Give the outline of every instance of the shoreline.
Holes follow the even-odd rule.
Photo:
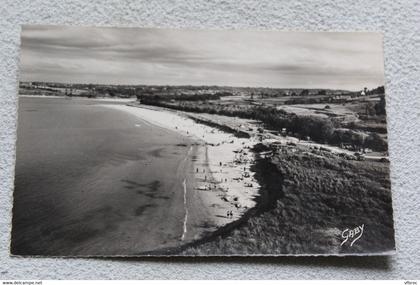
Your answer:
[[[227,225],[238,220],[256,206],[260,191],[260,187],[254,176],[253,166],[255,161],[253,153],[249,151],[257,142],[250,138],[239,138],[234,134],[223,131],[218,127],[200,123],[183,112],[138,106],[110,105],[99,105],[101,106],[127,112],[151,124],[188,137],[197,142],[193,146],[193,155],[190,155],[192,170],[191,176],[194,181],[187,181],[187,186],[190,198],[187,202],[187,211],[199,214],[189,215],[186,224],[188,230],[183,235],[186,244],[199,240]],[[184,170],[186,178],[190,176],[188,172],[191,168]],[[206,230],[203,229],[203,224],[206,224]]]
[[[137,255],[182,256],[220,256],[229,253],[232,257],[238,253],[253,256],[263,248],[268,251],[263,253],[273,252],[271,256],[292,255],[305,253],[309,256],[330,255],[357,255],[367,248],[372,248],[372,238],[368,237],[355,248],[340,248],[339,231],[349,223],[346,217],[355,214],[350,210],[349,214],[341,216],[325,215],[331,207],[331,199],[339,199],[336,193],[337,189],[329,187],[335,183],[325,178],[328,187],[319,189],[319,181],[310,174],[315,170],[331,174],[336,170],[334,165],[341,167],[356,167],[362,162],[352,160],[348,161],[338,154],[347,152],[327,145],[317,150],[312,147],[318,144],[298,141],[293,146],[290,142],[288,137],[278,139],[274,137],[264,139],[264,145],[281,146],[276,152],[275,157],[266,156],[267,151],[257,148],[254,155],[259,157],[254,166],[254,175],[260,184],[259,195],[256,199],[256,204],[243,213],[240,217],[218,228],[199,239],[193,240],[189,243],[179,246],[139,253]],[[308,209],[304,205],[312,202],[311,198],[317,191],[326,191],[317,201],[323,206]],[[308,219],[317,221],[318,217],[323,217],[319,223],[313,221],[307,225],[303,226],[299,225],[299,213],[308,211]],[[314,240],[309,239],[307,243],[308,249],[303,250],[299,241],[307,238],[304,232],[314,232]],[[259,237],[266,237],[273,235],[281,238],[271,243],[260,241],[263,245],[259,245]],[[313,162],[320,164],[307,166],[302,158],[309,155],[318,158]],[[341,199],[349,199],[349,203],[357,203],[358,199],[351,195]],[[357,183],[345,175],[339,178],[345,180],[349,183]],[[379,247],[371,253],[374,255],[385,253]],[[381,163],[374,160],[365,165],[366,169],[361,171],[366,171],[371,163]],[[391,239],[389,231],[384,238],[388,243]],[[300,173],[305,171],[307,179],[296,179],[304,174]],[[383,234],[375,228],[373,235]],[[391,249],[386,245],[384,249],[388,253]],[[365,218],[367,223],[372,223],[371,218]],[[387,200],[389,193],[385,193],[383,198]],[[327,226],[323,225],[322,220],[328,221]],[[305,186],[300,185],[302,181],[309,185]],[[182,110],[173,112],[183,114]],[[271,144],[277,140],[280,144]],[[290,217],[297,219],[289,221]],[[155,111],[160,107],[153,107]],[[192,117],[201,117],[193,114]],[[228,123],[228,128],[233,125]],[[211,124],[215,121],[209,120]]]
[[[272,188],[273,184],[272,183],[266,187],[262,186],[259,192],[266,192],[256,197],[256,205],[245,212],[237,219],[228,223],[214,231],[209,233],[201,238],[179,246],[160,249],[143,252],[133,255],[134,256],[164,256],[168,257],[173,255],[181,257],[195,257],[199,255],[189,253],[188,250],[192,248],[198,247],[209,242],[213,242],[220,238],[226,237],[233,231],[243,225],[252,217],[256,216],[273,207],[272,203],[277,201],[272,197],[281,195],[282,191],[279,193],[272,193],[275,192]],[[258,181],[264,182],[263,175],[266,179],[269,175],[273,178],[278,180],[275,184],[280,187],[283,185],[283,177],[279,177],[274,170],[275,166],[266,158],[258,158],[253,166]],[[215,257],[224,256],[220,254],[210,254],[208,253],[205,255]],[[230,256],[243,256],[243,254],[238,255],[230,254]],[[255,256],[253,253],[248,256]]]

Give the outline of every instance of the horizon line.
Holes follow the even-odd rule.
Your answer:
[[[116,86],[170,86],[181,87],[185,86],[198,87],[211,87],[234,88],[250,88],[273,89],[291,89],[314,90],[327,90],[338,91],[357,92],[363,90],[364,87],[360,89],[355,90],[347,89],[339,89],[320,87],[311,88],[295,87],[280,87],[246,86],[240,86],[218,85],[206,85],[184,84],[129,84],[107,83],[91,83],[69,82],[47,81],[41,81],[19,80],[19,83],[24,82],[35,82],[44,83],[61,84],[84,85],[93,85]],[[374,88],[380,87],[385,85],[384,84],[378,86]]]

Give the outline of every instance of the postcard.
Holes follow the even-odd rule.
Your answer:
[[[11,254],[24,256],[216,256],[343,255],[385,255],[395,253],[395,248],[387,134],[382,34],[369,32],[294,32],[227,30],[196,30],[24,25],[21,33],[17,143],[11,247]]]

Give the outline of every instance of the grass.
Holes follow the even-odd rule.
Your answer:
[[[205,255],[280,254],[328,254],[351,253],[378,253],[394,249],[394,237],[390,183],[387,162],[358,161],[348,161],[329,153],[312,153],[309,149],[282,147],[275,149],[274,158],[258,160],[255,166],[256,178],[262,183],[261,196],[257,202],[257,207],[253,209],[241,220],[217,232],[205,240],[183,247],[181,255]],[[351,248],[348,244],[341,246],[341,232],[347,228],[351,229],[365,223],[364,234]]]

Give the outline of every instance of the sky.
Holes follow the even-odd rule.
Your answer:
[[[70,83],[124,84],[177,85],[206,85],[285,88],[316,88],[360,90],[365,87],[373,88],[384,84],[384,70],[382,40],[382,33],[344,32],[289,32],[267,31],[225,30],[185,30],[163,29],[127,28],[24,25],[21,31],[20,81],[40,81]]]

